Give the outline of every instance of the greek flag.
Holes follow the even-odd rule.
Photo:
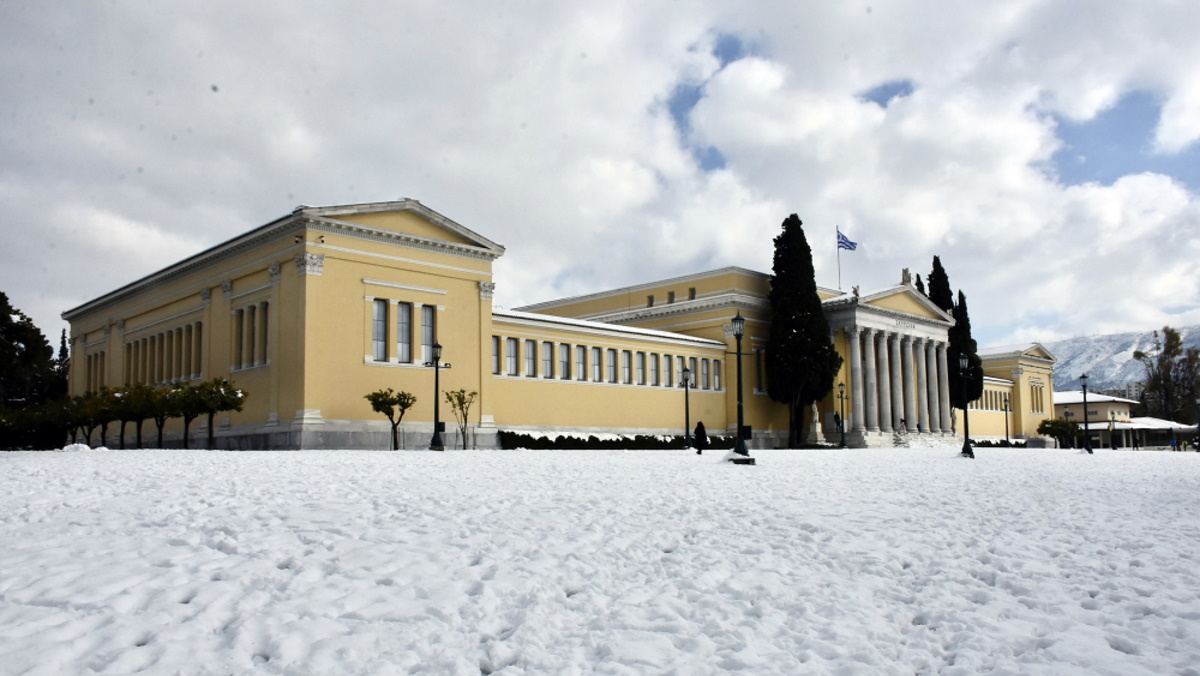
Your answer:
[[[838,244],[837,242],[838,249],[844,249],[850,251],[854,251],[858,244],[850,240],[838,230],[837,235]]]

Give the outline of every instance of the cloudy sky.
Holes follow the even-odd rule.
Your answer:
[[[57,343],[62,311],[306,204],[319,205],[413,198],[509,248],[497,265],[497,306],[508,307],[731,265],[770,272],[772,241],[787,214],[799,213],[814,251],[818,284],[837,287],[836,226],[861,246],[841,259],[842,288],[874,289],[897,282],[903,266],[925,276],[936,253],[969,301],[976,338],[985,345],[1200,323],[1200,3],[1193,0],[1097,0],[790,2],[355,2],[198,2],[8,0],[0,5],[0,288]]]

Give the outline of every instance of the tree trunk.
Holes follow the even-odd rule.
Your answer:
[[[157,433],[157,445],[159,449],[163,448],[163,428],[165,424],[165,418],[161,422],[156,419]]]
[[[125,438],[125,434],[126,426],[128,421],[122,419],[120,426],[120,449],[124,450],[126,447]]]
[[[398,430],[399,421],[392,423],[391,430],[391,450],[395,451],[399,451]]]
[[[136,444],[138,449],[143,448],[142,429],[144,419],[140,419],[136,421],[135,429],[136,431]]]
[[[184,422],[183,449],[189,449],[189,428],[191,419],[185,417]]]
[[[207,415],[208,417],[207,424],[208,422],[207,431],[207,448],[212,451],[215,445],[214,425],[215,411],[209,411]]]
[[[108,423],[106,422],[100,426],[100,431],[101,435],[100,439],[102,447],[107,447],[107,427]]]

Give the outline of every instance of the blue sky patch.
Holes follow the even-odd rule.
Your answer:
[[[667,101],[668,110],[679,132],[681,138],[703,170],[712,171],[726,168],[726,161],[722,153],[714,146],[698,147],[691,142],[692,127],[690,117],[692,111],[704,95],[705,82],[683,82],[678,84]],[[720,69],[748,55],[747,45],[738,37],[730,34],[719,34],[716,39],[711,53],[719,60]]]
[[[1122,176],[1147,172],[1153,172],[1173,177],[1193,191],[1200,190],[1200,144],[1194,143],[1177,154],[1153,154],[1153,134],[1161,113],[1161,101],[1150,92],[1136,91],[1125,95],[1112,107],[1100,113],[1092,120],[1076,122],[1055,116],[1058,137],[1065,144],[1053,157],[1051,162],[1061,182],[1067,185],[1077,185],[1092,182],[1110,185]]]
[[[898,97],[905,97],[911,95],[914,90],[912,82],[906,79],[886,82],[875,87],[859,95],[861,99],[873,102],[886,109],[892,100]]]

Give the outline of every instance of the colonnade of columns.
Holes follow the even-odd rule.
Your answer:
[[[947,343],[940,341],[871,328],[849,327],[844,329],[848,341],[852,387],[850,430],[859,433],[890,433],[904,431],[911,433],[951,433],[951,421],[947,363]]]
[[[189,324],[160,332],[125,344],[124,379],[126,383],[160,384],[173,381],[199,378],[201,373],[201,354],[202,322],[194,322]]]
[[[92,392],[97,391],[106,384],[105,379],[105,373],[107,365],[107,354],[103,351],[86,355],[85,362],[85,391]]]
[[[268,302],[262,301],[233,311],[232,360],[231,366],[233,370],[245,369],[267,364]]]

